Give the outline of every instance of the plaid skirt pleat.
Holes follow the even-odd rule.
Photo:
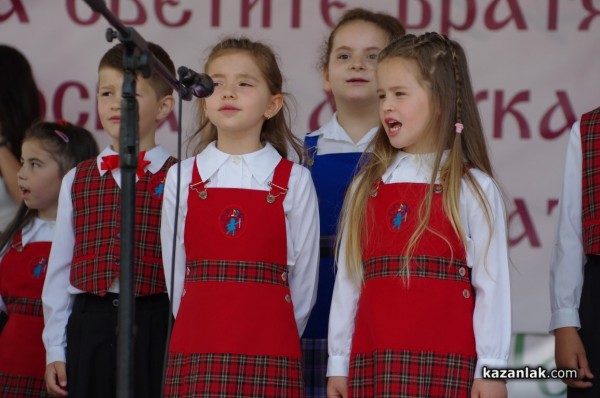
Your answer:
[[[301,360],[282,357],[223,354],[195,354],[169,353],[168,372],[165,388],[165,397],[196,397],[213,398],[244,397],[285,398],[304,397],[304,386],[302,366]]]
[[[368,354],[361,354],[353,355],[350,360],[349,397],[373,397],[384,398],[388,397],[425,398],[456,398],[469,397],[477,358],[453,354],[444,354],[429,352],[420,352],[381,350]]]
[[[49,396],[46,390],[45,383],[43,378],[25,377],[27,376],[0,373],[0,397],[15,397],[22,398],[33,397],[37,398],[42,397],[49,397]]]
[[[304,367],[305,389],[305,396],[308,398],[322,398],[326,397],[327,378],[326,376],[328,357],[328,339],[313,339],[303,338],[301,341]]]

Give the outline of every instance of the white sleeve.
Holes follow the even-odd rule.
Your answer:
[[[319,251],[319,222],[318,203],[315,188],[309,171],[302,166],[294,164],[292,171],[294,179],[290,178],[290,183],[295,183],[289,188],[292,204],[286,214],[286,224],[290,236],[292,250],[288,250],[289,284],[299,336],[303,333],[316,298],[318,279]]]
[[[503,198],[493,179],[479,172],[474,172],[488,203],[492,226],[490,226],[485,212],[471,188],[462,189],[461,201],[466,200],[461,208],[466,209],[467,215],[463,222],[467,236],[467,262],[472,268],[471,280],[475,291],[475,305],[473,319],[473,325],[476,343],[477,361],[474,378],[482,378],[482,367],[499,368],[507,368],[511,338],[511,309],[508,246],[506,217]]]
[[[46,364],[57,361],[66,362],[66,327],[72,308],[74,298],[68,291],[70,284],[70,269],[72,261],[75,241],[72,219],[73,211],[71,196],[71,189],[76,169],[72,169],[63,179],[60,190],[55,230],[42,295],[43,310],[45,325],[42,336],[43,342],[46,349]]]
[[[177,231],[174,243],[175,206],[177,183],[177,164],[169,168],[164,188],[161,223],[161,242],[164,272],[166,283],[170,298],[173,303],[173,315],[176,317],[181,300],[184,285],[186,257],[184,242],[184,237],[185,219],[187,211],[187,194],[189,182],[181,181],[181,187]],[[173,261],[172,262],[173,250],[175,255],[174,270],[174,284],[173,291],[171,291],[171,285]],[[183,164],[181,167],[183,176]]]
[[[340,246],[340,250],[338,258],[337,270],[333,292],[329,321],[328,334],[328,353],[327,376],[348,376],[350,354],[355,325],[355,321],[360,290],[358,283],[351,278],[347,271],[346,248],[347,244],[345,239],[343,239]],[[342,238],[346,235],[346,225],[344,225]]]
[[[558,210],[559,211],[555,243],[552,249],[550,272],[550,299],[552,314],[549,328],[551,331],[561,327],[580,327],[578,311],[583,282],[583,272],[585,260],[582,238],[582,149],[580,133],[580,121],[573,125],[569,137],[565,161],[562,189]]]

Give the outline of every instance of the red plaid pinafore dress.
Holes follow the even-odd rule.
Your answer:
[[[44,325],[41,296],[51,246],[51,242],[30,242],[26,246],[22,245],[22,235],[19,230],[15,235],[8,250],[0,263],[0,293],[8,311],[9,318],[0,336],[0,397],[47,397],[44,380],[45,364],[45,351],[42,341],[42,333]]]
[[[170,343],[166,387],[166,397],[304,397],[299,337],[288,284],[286,224],[283,203],[292,165],[290,161],[282,159],[276,168],[270,191],[229,188],[206,188],[195,163],[189,193],[184,235],[186,255],[186,272],[183,294]]]
[[[359,300],[350,358],[349,397],[423,397],[432,398],[469,397],[473,379],[476,357],[473,327],[474,294],[470,279],[470,271],[466,264],[464,245],[454,232],[449,221],[443,211],[441,186],[435,186],[430,226],[447,240],[429,231],[425,232],[416,247],[409,265],[408,277],[405,269],[404,256],[406,246],[418,222],[419,207],[426,196],[428,184],[410,183],[385,184],[381,183],[368,200],[366,240],[363,247],[364,283]]]

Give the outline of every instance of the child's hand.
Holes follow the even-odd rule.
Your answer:
[[[557,369],[575,369],[579,372],[577,379],[562,379],[568,386],[574,388],[588,388],[593,385],[589,380],[585,381],[582,379],[591,379],[594,377],[590,369],[584,347],[576,328],[572,327],[563,327],[555,330],[555,360]]]
[[[508,397],[506,383],[504,380],[489,380],[477,378],[473,382],[471,394],[471,398],[506,398]]]
[[[67,387],[66,365],[65,362],[56,361],[51,363],[47,365],[45,373],[45,377],[46,387],[49,394],[53,397],[64,397],[68,396]]]
[[[328,378],[327,389],[327,398],[333,398],[338,397],[347,398],[348,394],[347,390],[348,378],[343,376],[333,376]]]

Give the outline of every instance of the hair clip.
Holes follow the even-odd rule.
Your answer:
[[[464,128],[464,125],[461,123],[455,123],[455,126],[456,130],[455,130],[457,134],[461,134]]]
[[[54,131],[56,135],[58,135],[65,143],[69,143],[69,137],[64,133],[56,129]]]
[[[69,123],[64,119],[57,119],[55,123],[61,126],[65,126]]]

